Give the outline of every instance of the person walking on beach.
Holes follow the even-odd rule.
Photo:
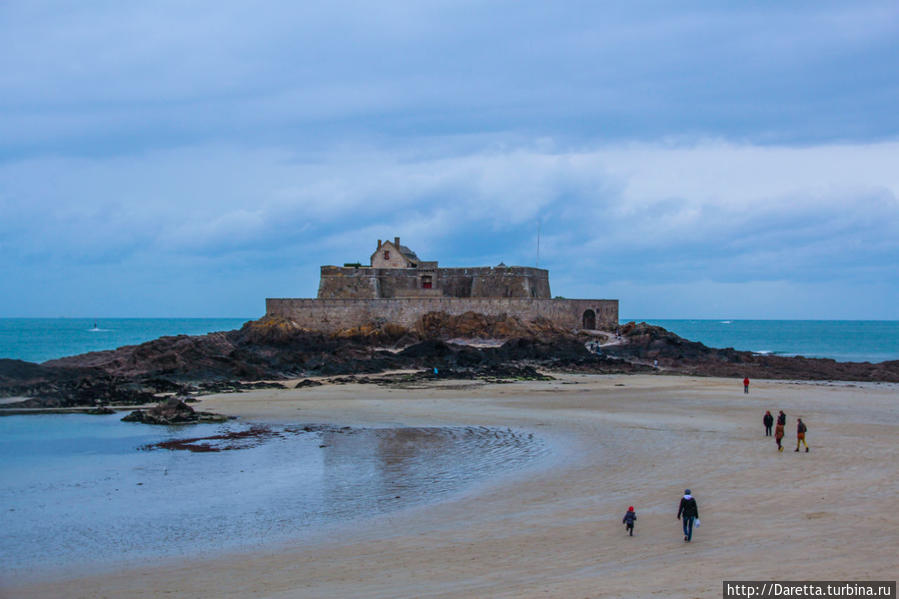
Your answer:
[[[778,449],[779,453],[783,451],[783,447],[781,441],[784,435],[784,429],[786,422],[786,417],[785,413],[781,410],[778,416],[774,434]]]
[[[807,428],[805,424],[800,417],[798,418],[797,425],[797,446],[795,450],[796,452],[800,452],[800,443],[805,444],[805,452],[808,453],[809,449],[807,443],[805,439],[805,435]]]
[[[749,393],[749,389],[750,381],[748,377],[744,377],[743,381],[744,389],[744,394],[748,394]]]
[[[624,517],[622,522],[626,525],[626,529],[629,533],[629,536],[633,536],[634,527],[634,523],[637,518],[633,506],[630,506]]]
[[[680,502],[677,517],[678,519],[682,519],[684,536],[684,542],[691,542],[694,522],[699,520],[698,507],[696,500],[692,497],[690,489],[686,489]]]
[[[763,422],[765,429],[765,436],[772,436],[772,428],[774,421],[774,419],[770,412],[771,411],[767,411],[763,417]]]

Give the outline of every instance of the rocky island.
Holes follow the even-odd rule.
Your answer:
[[[323,266],[317,299],[267,299],[265,316],[236,330],[205,335],[164,337],[138,345],[51,360],[40,364],[0,358],[0,394],[7,409],[150,404],[173,397],[188,398],[200,394],[270,387],[315,385],[321,382],[307,377],[332,377],[333,382],[350,382],[346,377],[398,371],[418,370],[413,379],[446,378],[501,380],[537,379],[547,372],[590,373],[648,373],[765,379],[827,380],[899,382],[899,361],[846,363],[830,359],[763,355],[745,351],[711,348],[650,324],[632,322],[618,326],[618,300],[552,298],[547,270],[514,266],[442,268],[434,261],[423,261],[399,240],[378,241],[368,265]],[[381,377],[382,383],[399,380]]]
[[[198,394],[286,385],[297,379],[370,375],[397,370],[418,370],[423,378],[448,378],[522,379],[538,377],[540,372],[619,373],[648,373],[770,379],[869,381],[899,382],[899,361],[875,363],[838,362],[830,359],[760,355],[752,352],[713,348],[680,337],[660,327],[633,322],[622,325],[618,331],[567,331],[541,320],[525,321],[515,316],[497,317],[471,313],[455,316],[442,313],[426,313],[412,329],[392,324],[373,323],[331,334],[309,331],[286,319],[271,316],[246,323],[241,329],[204,335],[164,337],[138,345],[68,357],[39,364],[0,358],[0,396],[22,400],[6,403],[5,408],[48,408],[105,405],[148,405],[172,396],[185,397]],[[311,379],[298,385],[313,385]]]

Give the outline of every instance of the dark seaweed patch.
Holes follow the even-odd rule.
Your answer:
[[[253,448],[271,439],[284,436],[284,432],[297,433],[301,431],[286,430],[282,432],[273,430],[269,427],[257,425],[243,431],[230,431],[225,433],[203,437],[173,439],[147,445],[141,448],[147,450],[163,449],[170,450],[185,450],[193,452],[217,452]]]

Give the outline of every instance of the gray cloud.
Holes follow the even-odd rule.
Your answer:
[[[0,55],[0,157],[49,152],[77,155],[110,155],[239,139],[246,143],[322,149],[337,141],[405,140],[459,133],[532,138],[544,135],[578,144],[603,139],[656,139],[662,136],[724,136],[782,142],[836,139],[889,139],[899,134],[899,119],[894,108],[899,95],[899,11],[893,2],[816,3],[814,7],[689,5],[650,4],[625,10],[594,4],[435,2],[410,4],[329,3],[326,8],[299,3],[271,3],[262,8],[235,2],[62,4],[36,3],[4,4],[2,33],[7,51]]]
[[[644,146],[605,147],[583,152],[553,152],[533,147],[410,161],[389,153],[371,151],[335,154],[318,162],[297,161],[290,153],[207,147],[118,160],[69,160],[1,166],[0,175],[10,210],[3,229],[11,259],[89,264],[113,261],[138,262],[151,255],[174,264],[202,261],[275,271],[300,264],[313,274],[318,264],[366,259],[376,238],[400,234],[424,256],[459,265],[466,260],[531,264],[536,260],[536,224],[543,222],[542,263],[558,275],[557,290],[572,296],[589,292],[592,281],[574,278],[575,272],[595,272],[598,281],[680,283],[704,281],[878,281],[898,285],[894,266],[899,256],[899,182],[891,165],[897,144],[787,148],[749,147],[709,142],[696,146]],[[858,175],[853,165],[865,161],[869,171]]]
[[[648,306],[653,293],[676,299],[669,310],[731,303],[748,313],[776,296],[787,305],[826,291],[834,299],[819,304],[823,314],[837,314],[861,288],[871,297],[897,297],[898,182],[894,163],[899,133],[899,11],[894,2],[822,2],[811,5],[724,6],[714,2],[604,6],[593,3],[455,2],[414,3],[272,3],[261,6],[232,2],[77,3],[34,2],[0,4],[0,171],[0,274],[10,287],[0,312],[54,314],[57,306],[90,311],[99,298],[122,296],[118,310],[178,310],[168,286],[177,286],[185,313],[200,314],[213,297],[222,315],[257,309],[261,295],[314,294],[318,264],[366,259],[376,238],[399,234],[422,255],[450,264],[534,263],[538,220],[542,227],[541,265],[552,268],[554,290],[567,295],[620,295],[628,306]],[[867,306],[898,318],[894,301]]]

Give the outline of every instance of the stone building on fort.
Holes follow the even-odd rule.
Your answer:
[[[266,299],[266,314],[290,319],[304,328],[324,332],[335,332],[374,322],[389,322],[412,328],[425,313],[436,312],[457,315],[473,312],[490,316],[513,316],[525,321],[545,319],[562,328],[587,330],[614,329],[618,323],[618,300],[575,300],[551,298],[548,270],[533,267],[511,266],[444,268],[435,261],[423,261],[396,236],[393,241],[378,241],[368,266],[359,263],[336,266],[322,266],[318,297],[314,299]]]
[[[400,244],[400,240],[398,236],[391,242],[378,240],[377,248],[370,258],[370,265],[322,266],[318,298],[324,299],[453,298],[528,298],[547,299],[551,298],[547,270],[535,268],[499,265],[490,267],[439,268],[437,261],[423,261],[409,248]]]

